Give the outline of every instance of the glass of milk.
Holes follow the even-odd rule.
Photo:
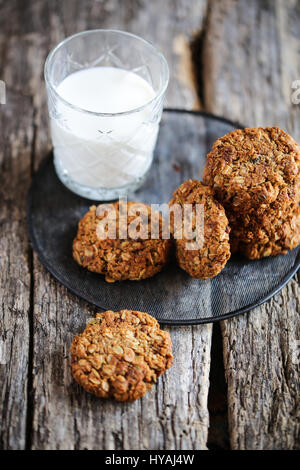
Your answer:
[[[112,200],[134,191],[141,185],[151,165],[162,112],[163,100],[169,78],[168,64],[162,54],[150,43],[130,33],[113,30],[91,30],[76,34],[66,39],[51,51],[45,63],[45,77],[48,99],[48,106],[56,172],[62,183],[72,191],[84,197],[95,200]]]

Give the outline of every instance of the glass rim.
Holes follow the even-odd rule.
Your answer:
[[[92,116],[113,117],[127,115],[141,111],[163,96],[168,86],[170,73],[167,61],[162,53],[150,42],[132,33],[115,29],[92,29],[79,32],[67,37],[56,45],[49,53],[46,59],[44,67],[44,76],[46,84],[59,100],[60,100],[66,105],[75,110]],[[125,111],[113,113],[96,112],[85,109],[71,103],[63,98],[57,91],[50,78],[50,67],[51,61],[58,50],[63,46],[75,38],[78,37],[96,33],[115,33],[131,37],[145,44],[152,49],[160,59],[165,69],[166,75],[163,83],[158,91],[153,98],[142,106]]]

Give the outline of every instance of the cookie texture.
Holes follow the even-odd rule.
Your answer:
[[[215,196],[223,205],[229,220],[231,231],[230,235],[232,252],[239,251],[252,260],[272,255],[284,254],[298,245],[300,241],[299,226],[300,178],[300,148],[293,138],[278,127],[260,127],[234,131],[217,140],[208,156],[204,172],[204,182],[213,188]]]
[[[185,182],[174,192],[173,197],[169,204],[170,209],[174,208],[175,204],[182,209],[182,217],[176,217],[175,212],[170,211],[171,217],[171,229],[175,239],[177,260],[180,267],[193,277],[202,279],[211,278],[217,275],[225,266],[230,256],[229,231],[230,231],[227,218],[224,209],[218,201],[213,197],[213,191],[210,187],[203,185],[199,180],[189,180]],[[191,206],[191,218],[189,223],[195,238],[187,237],[184,231],[186,222],[184,215],[184,206]],[[202,238],[199,232],[196,223],[197,206],[202,208]],[[199,245],[197,238],[199,235]]]
[[[300,242],[300,208],[296,207],[289,215],[286,215],[282,218],[271,210],[257,213],[251,213],[241,218],[235,217],[232,223],[233,231],[234,235],[231,240],[232,251],[239,251],[245,255],[248,259],[258,259],[270,256],[275,256],[281,254],[285,254],[290,250],[296,247]]]
[[[283,210],[288,210],[297,194],[299,198],[300,180],[300,147],[289,135],[276,126],[266,128],[248,128],[234,131],[217,140],[214,144],[212,150],[207,156],[203,179],[204,183],[213,187],[217,197],[227,209],[227,204],[231,210],[246,212],[250,209],[272,204],[277,205]]]
[[[171,367],[173,359],[171,339],[169,333],[160,329],[158,322],[150,315],[142,312],[127,310],[122,310],[118,312],[108,311],[96,314],[96,318],[87,325],[83,333],[74,338],[71,349],[71,364],[73,377],[86,391],[92,393],[98,397],[105,398],[112,397],[119,401],[133,401],[143,396],[156,382],[158,377]]]
[[[126,203],[118,202],[108,205],[92,206],[80,221],[77,235],[73,243],[73,256],[77,263],[93,272],[104,274],[107,282],[127,280],[139,280],[151,277],[162,270],[169,260],[172,243],[169,239],[162,239],[163,220],[159,214],[151,212],[150,206],[140,203],[130,202]],[[108,231],[105,240],[99,236],[99,228],[104,227],[103,220],[115,221],[116,232],[112,235]],[[151,225],[155,227],[156,238],[151,238]]]

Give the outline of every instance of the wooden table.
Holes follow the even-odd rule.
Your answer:
[[[7,105],[0,105],[1,144],[0,149],[0,245],[1,267],[0,289],[1,303],[0,331],[1,351],[0,447],[15,449],[207,449],[209,426],[208,392],[211,361],[212,324],[169,329],[174,343],[175,365],[143,399],[132,404],[120,404],[96,399],[79,389],[72,381],[69,364],[69,347],[73,336],[83,329],[87,319],[96,311],[62,287],[43,268],[32,251],[26,234],[25,211],[26,196],[33,173],[50,147],[43,70],[44,61],[49,50],[66,36],[85,29],[113,28],[131,31],[155,43],[166,55],[171,71],[171,80],[167,95],[166,106],[190,109],[203,109],[249,125],[280,125],[300,141],[300,106],[291,103],[292,82],[300,78],[300,0],[239,1],[221,0],[108,0],[22,1],[0,1],[0,77],[7,85]],[[299,374],[299,343],[300,337],[299,274],[275,298],[249,313],[221,323],[225,372],[228,390],[228,435],[232,449],[300,449]],[[214,346],[212,378],[223,373],[221,355]]]

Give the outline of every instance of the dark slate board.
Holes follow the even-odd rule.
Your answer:
[[[138,282],[128,281],[121,283],[107,284],[101,275],[89,272],[77,265],[72,258],[72,241],[76,233],[78,221],[94,202],[82,198],[72,193],[62,185],[56,176],[51,155],[49,155],[42,164],[35,176],[28,197],[28,229],[32,245],[41,261],[54,277],[73,292],[101,309],[111,309],[117,311],[123,308],[145,311],[151,314],[163,323],[176,324],[189,324],[204,323],[224,319],[245,312],[268,299],[284,286],[297,270],[300,263],[300,247],[283,256],[256,261],[250,261],[238,256],[232,257],[222,272],[213,280],[196,280],[191,278],[173,262],[161,273],[150,279]],[[206,155],[215,139],[238,127],[234,123],[205,113],[169,110],[164,112],[159,138],[152,167],[144,185],[131,199],[148,203],[161,203],[169,201],[174,190],[187,178],[201,178]]]

